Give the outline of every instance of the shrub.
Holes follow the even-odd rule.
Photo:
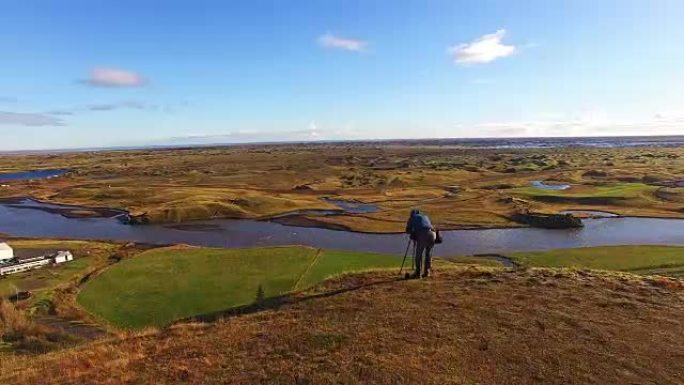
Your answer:
[[[0,298],[0,338],[7,340],[13,340],[19,338],[31,328],[31,323],[24,312],[19,309],[17,309],[15,305],[8,301]]]
[[[589,170],[582,175],[585,177],[593,177],[600,178],[607,177],[608,175],[608,173],[604,171],[600,170]]]

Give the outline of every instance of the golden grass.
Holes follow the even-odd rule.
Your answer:
[[[339,278],[309,292],[298,294],[261,312],[228,319],[211,324],[184,324],[160,331],[150,331],[102,341],[68,351],[53,353],[29,360],[10,358],[0,360],[0,382],[16,384],[82,384],[86,383],[187,384],[505,384],[613,384],[636,383],[680,384],[684,381],[684,359],[680,342],[684,336],[684,289],[677,280],[657,281],[631,275],[554,269],[503,270],[499,268],[459,267],[439,270],[436,277],[426,280],[398,281],[394,273],[377,272]]]
[[[125,208],[135,214],[146,214],[154,222],[177,222],[216,217],[261,218],[297,210],[335,208],[330,204],[319,199],[325,195],[377,203],[383,211],[359,216],[348,215],[319,219],[325,224],[343,226],[357,231],[391,232],[401,231],[408,209],[418,207],[432,214],[438,227],[448,228],[516,226],[507,216],[521,207],[508,198],[521,197],[528,200],[528,209],[549,213],[572,208],[597,209],[629,215],[680,217],[684,214],[684,196],[680,189],[656,186],[662,181],[681,179],[684,166],[684,148],[490,150],[417,145],[410,146],[335,144],[304,144],[165,150],[149,150],[6,157],[4,167],[7,171],[43,168],[69,168],[75,170],[67,176],[47,180],[15,182],[0,191],[0,197],[29,195],[50,201],[92,206]],[[528,189],[532,180],[548,180],[576,184],[566,192],[546,193]],[[628,186],[644,185],[637,196]],[[539,195],[553,195],[568,199],[548,199]],[[609,190],[609,199],[594,199]]]
[[[34,326],[24,312],[20,311],[14,304],[4,298],[0,298],[0,339],[6,339],[11,336],[27,334]]]

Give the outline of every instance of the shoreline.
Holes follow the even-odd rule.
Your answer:
[[[60,203],[45,201],[29,196],[19,196],[17,197],[6,197],[0,198],[0,205],[6,205],[15,208],[30,210],[38,210],[61,215],[67,218],[111,218],[126,214],[128,214],[128,211],[109,207],[85,206]],[[58,207],[40,207],[20,206],[26,201],[34,202],[39,204],[56,206]]]
[[[184,227],[190,229],[195,226],[210,226],[199,222],[217,220],[246,220],[278,223],[284,226],[295,227],[313,228],[362,234],[389,235],[404,234],[400,231],[371,231],[357,230],[344,225],[319,221],[305,214],[297,215],[296,211],[282,213],[266,216],[250,218],[246,217],[212,217],[179,222],[153,222],[141,224],[132,224],[128,226],[137,226],[156,225],[165,227],[182,229]],[[128,210],[98,206],[85,206],[41,200],[31,196],[19,196],[15,197],[0,197],[0,205],[7,205],[14,208],[30,210],[37,210],[60,215],[72,219],[99,218],[115,218],[122,215],[131,215]],[[588,219],[605,219],[636,218],[674,220],[684,220],[684,213],[681,217],[673,216],[625,215],[605,210],[573,208],[565,211],[600,211],[615,215],[614,217],[592,218]],[[509,229],[535,228],[531,226],[521,224],[517,226],[453,226],[439,227],[438,230],[444,231],[504,230]],[[18,206],[23,202],[28,200],[40,204],[58,206],[53,208],[47,207],[32,207]],[[346,214],[340,209],[338,214],[329,216],[354,216],[354,214]],[[329,211],[338,211],[338,210],[325,210]]]

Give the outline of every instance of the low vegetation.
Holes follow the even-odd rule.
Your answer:
[[[88,315],[75,303],[75,295],[81,282],[121,257],[136,252],[135,248],[113,243],[79,241],[20,239],[11,239],[10,243],[16,251],[40,254],[52,250],[71,250],[75,257],[73,261],[55,266],[46,266],[35,270],[4,276],[0,280],[0,355],[10,353],[36,354],[71,346],[95,335],[103,335],[105,331],[90,322]],[[15,293],[30,292],[28,299],[12,302],[10,299]]]
[[[61,330],[50,328],[40,323],[34,321],[28,314],[25,308],[18,306],[3,298],[0,298],[0,357],[5,353],[34,354],[45,353],[54,350],[73,346],[82,341],[79,337],[66,333]]]
[[[684,247],[666,246],[647,246],[616,246],[562,249],[536,252],[514,253],[510,255],[518,262],[528,266],[545,267],[565,267],[632,272],[636,274],[651,275],[660,275],[684,278]]]
[[[116,383],[155,384],[258,384],[262,383],[303,384],[581,384],[636,383],[681,384],[684,380],[681,341],[684,337],[684,292],[680,280],[653,281],[626,273],[602,273],[557,269],[537,269],[505,270],[500,268],[456,267],[441,269],[436,277],[426,280],[399,280],[394,272],[379,272],[341,277],[309,291],[289,296],[271,310],[235,316],[209,324],[180,324],[159,332],[149,331],[95,343],[76,349],[38,357],[29,361],[9,357],[0,361],[0,382],[20,385],[36,383],[53,384]]]
[[[398,257],[377,254],[319,250],[310,247],[283,247],[240,249],[220,249],[177,247],[155,249],[116,264],[85,285],[78,296],[78,302],[86,309],[117,327],[138,329],[150,326],[164,326],[173,321],[193,316],[204,315],[250,304],[297,290],[303,290],[331,276],[347,272],[399,266]]]
[[[52,155],[18,155],[4,157],[3,171],[55,168],[73,170],[66,175],[48,180],[14,181],[0,191],[0,197],[32,196],[53,202],[126,209],[153,222],[178,222],[216,217],[265,218],[296,210],[335,209],[335,205],[320,198],[329,197],[373,203],[381,209],[377,212],[312,218],[303,214],[303,220],[314,220],[317,225],[361,231],[384,232],[400,231],[409,209],[418,207],[431,213],[435,223],[443,229],[520,226],[510,216],[521,210],[546,213],[575,208],[603,210],[626,215],[677,217],[684,215],[684,191],[680,186],[684,164],[684,148],[636,148],[468,149],[428,142],[406,142],[387,144],[340,143],[336,144],[258,145],[208,148],[122,151]],[[555,184],[572,184],[568,190],[558,191],[529,187],[537,180]]]

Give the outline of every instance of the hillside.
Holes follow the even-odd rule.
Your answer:
[[[83,286],[78,296],[78,302],[88,311],[119,328],[141,329],[150,326],[162,327],[178,319],[212,313],[235,307],[249,305],[259,298],[264,299],[277,296],[311,287],[328,277],[346,272],[393,267],[398,265],[398,257],[378,254],[323,250],[298,246],[241,249],[191,248],[181,246],[154,249],[116,264]]]
[[[545,269],[511,270],[480,267],[457,267],[440,271],[436,277],[427,280],[397,281],[395,272],[376,272],[336,279],[305,293],[265,302],[264,311],[241,315],[208,324],[180,324],[164,330],[136,333],[34,358],[9,357],[0,361],[0,383],[25,384],[141,383],[240,384],[403,384],[608,384],[641,383],[676,384],[684,383],[684,349],[680,343],[684,338],[684,290],[680,281],[663,278],[651,279],[627,274]]]

